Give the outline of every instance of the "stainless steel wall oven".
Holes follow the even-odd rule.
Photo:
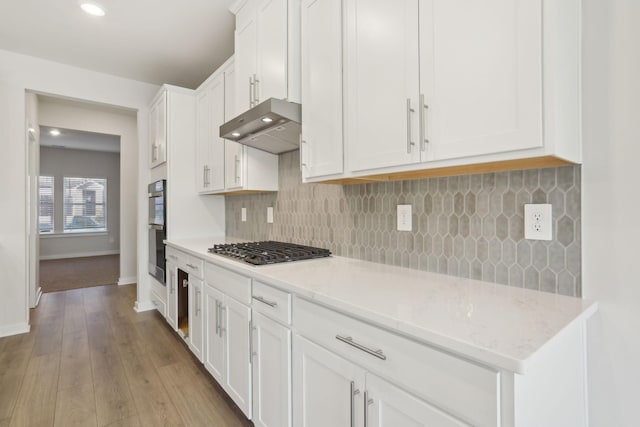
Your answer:
[[[156,278],[159,282],[165,285],[165,274],[166,268],[164,239],[166,239],[166,180],[160,180],[153,183],[148,186],[149,209],[149,262],[148,264],[149,274]]]

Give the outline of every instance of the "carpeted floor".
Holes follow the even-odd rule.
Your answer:
[[[43,293],[52,292],[110,284],[114,284],[118,282],[119,274],[119,255],[102,256],[47,260],[40,261],[40,284]]]

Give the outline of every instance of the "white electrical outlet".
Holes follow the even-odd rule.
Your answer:
[[[397,205],[397,231],[412,231],[412,205]]]
[[[247,211],[245,207],[241,208],[241,220],[242,222],[246,222],[247,220]]]
[[[267,207],[267,223],[272,223],[274,222],[273,213],[273,207]]]
[[[552,240],[552,204],[524,204],[524,229],[525,239],[536,240]]]

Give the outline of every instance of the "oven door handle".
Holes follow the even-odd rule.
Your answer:
[[[164,226],[162,225],[153,224],[149,224],[148,227],[149,229],[158,230],[164,230]]]

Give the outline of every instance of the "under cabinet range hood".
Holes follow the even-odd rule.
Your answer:
[[[274,98],[270,98],[231,120],[220,126],[220,137],[234,141],[265,151],[276,154],[282,153],[299,149],[299,142],[301,130],[301,108],[300,104]]]

